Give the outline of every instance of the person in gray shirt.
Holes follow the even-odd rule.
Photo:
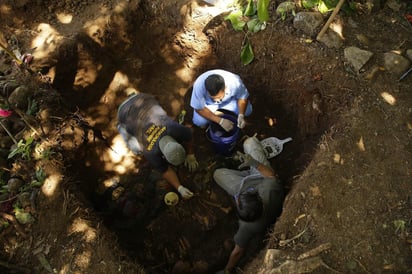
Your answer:
[[[249,137],[243,144],[245,155],[238,152],[240,159],[243,163],[238,168],[242,169],[248,166],[248,170],[238,170],[224,168],[216,169],[213,176],[216,183],[226,191],[229,195],[233,196],[235,201],[237,214],[239,218],[239,226],[237,232],[234,236],[235,246],[232,251],[223,273],[230,273],[236,266],[243,255],[250,240],[255,236],[265,234],[268,227],[275,223],[277,217],[281,214],[284,197],[284,189],[274,170],[272,169],[263,149],[259,141],[254,137]]]

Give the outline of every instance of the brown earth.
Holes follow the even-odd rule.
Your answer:
[[[339,19],[343,27],[344,46],[338,49],[328,48],[293,28],[291,15],[283,22],[273,11],[280,1],[270,1],[271,18],[265,30],[250,36],[256,59],[245,67],[240,63],[240,49],[245,33],[234,31],[219,9],[199,1],[154,0],[150,1],[24,1],[6,1],[0,3],[0,42],[9,48],[31,53],[35,57],[29,68],[16,67],[10,56],[2,51],[0,71],[5,75],[1,80],[2,96],[12,101],[4,81],[11,81],[28,87],[30,98],[39,104],[36,114],[25,113],[28,107],[24,100],[14,107],[14,114],[3,121],[18,141],[33,137],[36,146],[30,159],[19,157],[6,158],[14,143],[5,132],[1,132],[2,184],[0,211],[2,217],[0,270],[5,273],[212,273],[223,268],[232,246],[231,240],[237,225],[230,198],[212,181],[213,169],[223,166],[235,167],[238,163],[233,159],[216,155],[203,130],[195,129],[196,153],[201,165],[193,175],[182,167],[177,170],[183,183],[196,192],[196,197],[170,208],[163,204],[163,195],[170,189],[145,162],[124,150],[115,128],[117,107],[133,90],[154,94],[170,115],[177,118],[182,109],[188,110],[187,121],[191,118],[187,103],[191,85],[197,76],[207,69],[222,68],[239,74],[249,89],[254,110],[242,134],[293,139],[272,162],[288,192],[281,216],[263,242],[255,241],[240,266],[244,273],[404,273],[412,271],[411,232],[412,75],[398,82],[399,75],[380,69],[384,52],[412,49],[412,26],[404,17],[412,8],[408,1],[388,1],[370,12],[363,4],[352,15],[340,11]],[[343,57],[343,48],[354,46],[372,51],[375,55],[360,73],[354,72]],[[6,186],[9,178],[19,178],[28,185],[41,167],[47,175],[42,187],[27,187],[11,193]],[[34,217],[34,221],[22,226],[14,219],[13,205],[22,208]],[[125,193],[115,202],[103,194],[114,181],[124,187]],[[16,198],[26,191],[34,198],[24,207]],[[34,157],[39,149],[44,153]]]

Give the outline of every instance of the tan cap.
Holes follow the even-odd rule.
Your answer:
[[[164,135],[159,141],[159,147],[166,159],[170,164],[177,166],[183,163],[185,159],[186,154],[185,150],[182,145],[178,143],[175,139],[168,135]]]

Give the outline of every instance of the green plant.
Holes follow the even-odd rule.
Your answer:
[[[252,46],[249,37],[250,34],[256,33],[266,28],[266,23],[269,18],[268,8],[270,0],[248,0],[246,7],[242,8],[242,7],[235,10],[225,17],[225,19],[230,21],[234,30],[239,31],[245,31],[245,36],[242,43],[241,49],[241,53],[240,57],[243,64],[246,65],[250,64],[254,59],[254,54]]]
[[[405,231],[406,225],[406,221],[402,220],[394,220],[395,232],[396,233],[400,232],[400,234],[403,234]]]
[[[42,186],[47,176],[46,172],[41,168],[40,168],[35,171],[35,177],[30,184],[31,187],[37,187]]]
[[[31,156],[31,146],[33,142],[34,141],[32,137],[29,137],[25,143],[24,140],[20,140],[17,144],[17,147],[13,150],[12,150],[8,156],[8,159],[12,158],[17,155],[20,154],[21,154],[22,158],[26,160],[30,160]]]
[[[314,9],[319,11],[320,13],[324,14],[330,11],[336,7],[339,1],[340,0],[302,0],[302,5],[305,9],[312,10]],[[350,13],[356,10],[356,5],[357,7],[356,1],[348,1],[343,5],[342,10],[348,13]]]
[[[48,148],[42,148],[44,147],[40,144],[36,144],[34,151],[34,158],[37,160],[45,159],[46,160],[50,160],[51,158],[55,153],[52,149]]]
[[[28,107],[26,113],[26,114],[31,115],[33,115],[38,112],[38,105],[37,101],[31,98],[29,98],[28,101]]]

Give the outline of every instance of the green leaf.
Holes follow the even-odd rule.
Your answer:
[[[14,208],[15,216],[16,218],[19,223],[22,224],[32,223],[34,220],[31,214],[27,212],[25,212],[21,209],[20,208],[16,208],[15,210]]]
[[[252,47],[249,40],[247,38],[246,41],[243,46],[241,52],[241,60],[243,64],[243,65],[247,65],[251,63],[253,61],[254,57],[254,55]]]
[[[253,33],[255,33],[259,31],[260,31],[261,27],[261,23],[260,23],[259,19],[255,18],[256,19],[249,20],[247,23],[248,30]]]
[[[248,4],[244,12],[244,15],[247,16],[252,16],[256,13],[256,9],[254,3],[254,1],[253,0],[249,0],[248,3]]]
[[[267,0],[258,0],[257,3],[257,9],[258,17],[261,22],[266,22],[269,18],[269,13],[268,9],[269,3],[271,1]]]
[[[318,6],[319,1],[320,0],[303,0],[302,2],[302,6],[306,9],[313,9],[317,4]]]
[[[322,1],[321,0],[318,6],[318,8],[319,12],[323,14],[326,13],[332,9],[330,8]]]
[[[228,20],[230,20],[231,23],[233,28],[237,31],[241,31],[245,25],[246,24],[242,19],[242,12],[239,10],[235,10],[237,11],[233,11],[223,19]]]

